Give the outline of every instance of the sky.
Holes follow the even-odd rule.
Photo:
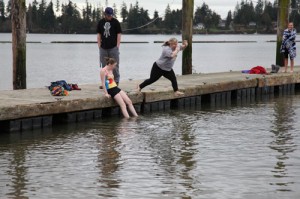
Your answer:
[[[144,9],[148,10],[150,17],[153,17],[153,14],[156,9],[158,11],[160,16],[161,16],[165,15],[164,14],[165,9],[169,3],[171,9],[178,9],[182,8],[182,0],[138,0],[139,4],[139,6],[144,8]],[[234,11],[235,7],[240,0],[194,0],[194,3],[195,7],[200,6],[205,2],[209,7],[212,10],[219,14],[223,19],[226,18],[227,14],[229,10]],[[115,2],[116,5],[119,10],[122,3],[123,2],[127,3],[128,8],[131,3],[134,5],[136,2],[136,0],[107,0],[108,4],[108,6],[112,6]],[[99,3],[103,6],[107,5],[106,4],[106,0],[88,0],[88,2],[95,6],[99,4]],[[84,7],[85,3],[86,0],[72,0],[72,2],[76,3],[78,7],[82,9]],[[67,2],[69,1],[67,0],[59,0],[60,3]],[[30,3],[34,0],[26,0],[26,3]],[[256,0],[252,0],[255,6]],[[275,1],[273,0],[268,0],[273,3]],[[49,4],[50,0],[46,0]],[[52,0],[55,4],[56,0]],[[37,1],[40,2],[40,0]]]
[[[153,14],[156,9],[158,11],[160,16],[163,16],[166,8],[168,4],[170,5],[171,9],[181,9],[182,7],[182,0],[138,0],[139,4],[139,6],[144,8],[148,10],[150,17],[153,17]],[[221,15],[221,18],[226,18],[227,14],[229,10],[234,11],[238,1],[239,2],[242,0],[194,0],[194,3],[195,7],[200,6],[205,2],[209,7],[212,10]],[[108,2],[108,6],[112,6],[115,3],[117,6],[119,9],[123,1],[124,2],[125,2],[129,8],[130,3],[135,4],[136,0],[107,0]],[[105,6],[106,0],[87,0],[91,3],[97,5],[100,1],[102,6]],[[84,5],[85,0],[72,0],[79,6],[83,3]],[[252,0],[255,6],[256,0]],[[273,3],[275,1],[273,0],[268,0]]]

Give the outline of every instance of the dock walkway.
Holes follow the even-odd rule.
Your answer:
[[[131,80],[121,81],[120,88],[128,93],[134,104],[138,112],[146,113],[151,111],[172,109],[172,107],[196,105],[200,106],[204,103],[216,103],[219,101],[228,101],[234,98],[252,97],[260,93],[267,92],[273,93],[279,92],[284,89],[294,90],[300,88],[300,67],[296,67],[293,74],[287,73],[281,73],[266,75],[256,75],[244,74],[240,72],[229,72],[205,74],[196,74],[181,76],[177,77],[180,91],[184,91],[185,95],[180,97],[175,97],[169,80],[162,78],[155,83],[145,88],[140,92],[136,92],[136,85],[144,80]],[[0,96],[0,132],[4,131],[14,131],[45,127],[57,122],[77,122],[99,118],[107,115],[120,114],[120,110],[113,100],[105,98],[103,91],[99,89],[99,84],[91,84],[87,85],[78,85],[83,90],[77,91],[70,91],[69,96],[61,97],[56,97],[52,96],[47,88],[27,89],[23,90],[5,91],[1,91]]]

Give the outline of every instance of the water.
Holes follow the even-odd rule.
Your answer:
[[[222,109],[178,110],[144,115],[135,120],[121,120],[117,117],[85,123],[57,126],[49,129],[19,133],[0,134],[0,198],[110,198],[183,198],[218,199],[296,199],[300,198],[300,137],[299,133],[300,125],[300,94],[239,106],[233,106]]]
[[[54,44],[49,42],[54,41],[96,41],[96,35],[63,35],[41,34],[27,34],[27,41],[37,41],[43,43],[31,43],[27,44],[27,88],[39,88],[48,85],[53,81],[64,79],[68,82],[81,84],[94,83],[99,83],[99,57],[97,44]],[[194,35],[193,39],[196,41],[256,41],[256,43],[197,43],[193,44],[193,71],[197,73],[207,73],[249,69],[255,66],[260,65],[266,67],[270,67],[275,61],[276,43],[265,42],[276,39],[276,35]],[[144,44],[121,44],[120,51],[121,65],[120,63],[121,80],[134,79],[144,79],[148,77],[153,63],[161,55],[161,45],[153,42],[168,40],[171,36],[181,40],[181,35],[122,35],[122,41],[147,41],[150,43]],[[0,90],[12,89],[12,45],[0,43]],[[181,74],[181,53],[180,53],[175,64],[174,69],[176,74]],[[11,41],[11,34],[0,34],[0,41]],[[296,57],[296,64],[300,62],[300,58]]]

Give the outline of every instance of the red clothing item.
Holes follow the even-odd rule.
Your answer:
[[[267,74],[266,69],[264,67],[260,66],[255,66],[257,67],[253,67],[250,71],[249,74]]]

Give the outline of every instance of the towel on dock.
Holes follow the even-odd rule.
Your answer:
[[[283,39],[282,44],[280,49],[281,53],[286,53],[287,50],[290,56],[290,59],[294,59],[296,56],[296,41],[295,43],[296,38],[296,34],[297,34],[295,29],[291,30],[287,29],[285,29],[283,35]]]
[[[264,67],[260,66],[255,66],[257,67],[253,67],[249,72],[249,74],[267,74],[266,69]]]

